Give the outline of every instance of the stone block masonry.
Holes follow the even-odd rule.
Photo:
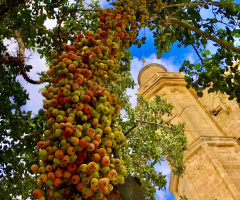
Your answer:
[[[183,176],[179,177],[172,174],[170,181],[169,190],[173,193],[177,200],[180,200],[180,196],[185,196],[190,200],[240,200],[240,194],[239,190],[240,186],[240,147],[239,143],[240,121],[240,111],[239,106],[236,101],[229,101],[226,95],[220,94],[209,94],[205,90],[202,98],[197,97],[196,92],[185,87],[186,84],[183,73],[169,72],[162,66],[158,64],[146,64],[146,62],[139,75],[138,79],[140,87],[137,92],[141,94],[147,99],[152,99],[155,94],[160,94],[175,106],[173,112],[179,114],[174,118],[173,122],[184,122],[188,141],[188,149],[185,154],[184,158],[184,162],[186,166],[186,170]]]

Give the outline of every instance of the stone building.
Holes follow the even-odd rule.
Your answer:
[[[188,149],[185,154],[184,158],[184,162],[186,166],[186,170],[182,178],[171,174],[169,189],[178,200],[184,195],[190,200],[240,200],[240,144],[238,139],[240,136],[240,112],[239,105],[234,101],[229,101],[225,95],[221,94],[209,94],[205,91],[203,97],[199,98],[193,89],[187,89],[183,73],[175,72],[167,72],[166,68],[158,64],[150,64],[144,63],[144,67],[140,72],[138,78],[139,86],[138,93],[142,94],[147,99],[152,99],[155,94],[159,94],[175,106],[173,113],[177,113],[179,117],[174,118],[175,122],[185,122],[185,131],[188,141]]]

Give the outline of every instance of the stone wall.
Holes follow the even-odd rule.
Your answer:
[[[220,93],[212,93],[208,94],[206,89],[202,98],[198,98],[199,101],[202,105],[204,109],[212,118],[222,130],[225,134],[229,136],[233,136],[239,138],[240,136],[239,131],[240,133],[240,113],[239,104],[234,100],[228,101],[228,96]]]
[[[234,101],[229,101],[225,95],[219,94],[209,94],[205,90],[203,98],[198,98],[195,91],[185,87],[186,83],[182,73],[165,72],[160,64],[159,69],[154,74],[153,71],[157,67],[155,63],[154,66],[149,65],[140,72],[139,77],[140,88],[138,92],[148,99],[152,99],[156,93],[160,95],[175,106],[173,112],[174,116],[173,123],[181,122],[185,122],[185,130],[188,140],[188,149],[185,154],[184,158],[184,162],[186,166],[186,171],[182,177],[171,175],[169,190],[173,193],[177,200],[180,200],[180,196],[186,195],[189,200],[240,200],[240,148],[238,139],[240,136],[240,112],[239,105]]]

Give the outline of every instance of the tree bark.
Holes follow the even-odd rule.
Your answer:
[[[18,57],[8,56],[10,57],[6,56],[0,55],[0,63],[9,63],[20,64],[22,61],[22,59]]]
[[[33,80],[30,78],[29,77],[23,67],[24,66],[25,58],[24,56],[25,52],[25,46],[21,36],[21,29],[17,30],[15,30],[15,36],[14,36],[17,41],[19,47],[18,56],[20,60],[19,67],[22,75],[24,79],[28,82],[32,84],[41,84],[45,82],[49,82],[51,80],[41,80],[37,81]]]

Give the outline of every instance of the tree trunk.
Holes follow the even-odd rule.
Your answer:
[[[123,200],[123,199],[118,189],[114,189],[111,193],[108,194],[107,199],[110,200]]]

